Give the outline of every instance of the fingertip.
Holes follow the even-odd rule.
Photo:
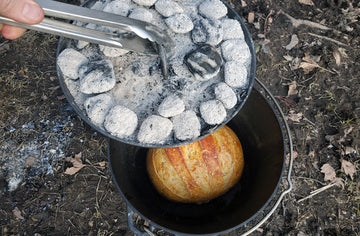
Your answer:
[[[44,12],[42,8],[35,2],[29,2],[25,4],[22,11],[23,16],[25,21],[30,24],[36,24],[41,22],[44,17]]]
[[[11,40],[16,39],[23,35],[25,33],[26,29],[21,28],[7,25],[3,25],[3,27],[1,29],[1,34],[2,34],[4,38]]]

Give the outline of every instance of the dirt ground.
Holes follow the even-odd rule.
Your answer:
[[[292,179],[294,187],[267,222],[252,235],[360,235],[360,176],[359,171],[360,121],[360,3],[355,0],[295,0],[291,1],[271,0],[227,0],[243,18],[252,35],[257,55],[257,78],[264,83],[278,100],[288,120],[293,140],[295,158]],[[33,32],[29,32],[19,40],[10,41],[0,37],[0,235],[132,235],[127,225],[126,206],[111,177],[107,157],[107,139],[85,124],[67,102],[59,86],[55,63],[58,37]],[[240,234],[236,231],[230,235]]]

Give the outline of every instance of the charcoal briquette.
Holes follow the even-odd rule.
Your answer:
[[[218,73],[223,62],[222,58],[215,48],[210,45],[203,45],[186,55],[184,59],[187,66],[190,71],[195,75],[200,76],[200,80],[208,80],[214,76]]]

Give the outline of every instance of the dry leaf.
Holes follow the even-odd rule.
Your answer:
[[[297,91],[296,87],[297,89],[297,85],[296,81],[292,81],[292,82],[290,85],[289,83],[288,96],[295,95],[299,92]]]
[[[82,163],[81,158],[81,152],[77,154],[76,154],[74,158],[69,157],[65,159],[73,164],[73,167],[68,167],[64,173],[69,175],[73,175],[82,169],[85,165]]]
[[[350,162],[343,159],[341,159],[341,171],[347,175],[349,175],[352,180],[353,180],[353,175],[355,174],[356,170],[354,165]]]
[[[300,111],[300,113],[296,113],[295,115],[294,111],[290,111],[290,115],[289,113],[286,118],[289,120],[296,122],[300,122],[303,117],[303,115]]]
[[[302,58],[303,61],[300,63],[299,68],[303,68],[305,74],[309,73],[310,72],[315,68],[316,68],[320,67],[317,62],[313,59],[312,59],[308,53],[305,53],[305,57]],[[319,59],[318,57],[317,59]]]
[[[354,154],[356,153],[356,150],[354,148],[347,146],[346,145],[344,152],[345,155]]]
[[[345,184],[344,186],[344,180],[341,178],[336,177],[332,182],[332,183],[336,183],[334,184],[340,187],[344,188]]]
[[[36,158],[32,156],[29,156],[25,161],[25,166],[28,167],[30,166],[35,162]]]
[[[295,70],[299,68],[301,61],[301,59],[297,57],[293,59],[291,63],[292,64],[289,64],[291,70]]]
[[[285,47],[286,50],[290,50],[296,46],[298,44],[299,40],[296,34],[293,34],[291,38],[291,39],[290,43],[286,46]]]
[[[334,52],[333,50],[333,55],[335,59],[336,65],[339,66],[340,66],[341,62],[341,55],[339,50],[337,49],[339,48],[335,48]]]
[[[314,6],[314,4],[312,0],[299,0],[299,3],[307,5]]]
[[[312,152],[309,152],[308,156],[309,154],[309,157],[314,158],[315,156],[315,151],[310,151]]]
[[[22,216],[22,212],[17,208],[19,207],[15,207],[12,211],[13,214],[17,220],[23,220],[26,219]]]
[[[327,181],[331,181],[335,180],[336,176],[336,173],[334,169],[331,165],[327,163],[328,164],[324,164],[321,168],[321,173],[324,173],[324,180]]]
[[[300,231],[297,235],[298,236],[306,236],[308,234],[303,233],[305,232]]]
[[[255,16],[254,12],[250,12],[248,15],[248,21],[249,23],[253,23],[255,18]]]
[[[308,74],[310,72],[315,68],[319,67],[319,65],[317,63],[313,64],[315,63],[301,62],[299,68],[303,68],[305,74]]]
[[[354,128],[355,127],[350,126],[350,127],[344,130],[344,136],[346,136],[351,133]]]
[[[286,55],[282,57],[284,58],[288,61],[292,61],[294,58],[293,57],[289,55]]]
[[[104,160],[103,162],[96,163],[101,167],[105,167],[106,163]]]

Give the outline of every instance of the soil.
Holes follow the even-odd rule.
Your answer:
[[[286,1],[276,0],[227,0],[243,18],[254,40],[257,59],[257,78],[262,81],[276,98],[288,120],[294,146],[294,162],[292,175],[293,189],[283,200],[272,216],[251,235],[360,235],[360,176],[359,172],[360,114],[360,2],[353,0]],[[12,41],[0,37],[0,235],[133,235],[127,225],[127,212],[126,205],[112,180],[107,157],[107,139],[84,123],[68,103],[59,86],[55,63],[58,37],[34,32],[27,32],[22,38]],[[240,231],[234,231],[228,235],[238,235]],[[136,222],[147,224],[137,217]]]

